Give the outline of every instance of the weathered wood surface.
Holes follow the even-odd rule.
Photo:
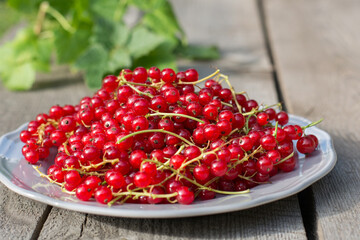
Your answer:
[[[225,60],[226,67],[244,71],[259,72],[269,72],[272,68],[267,55],[258,15],[256,2],[247,0],[224,0],[220,1],[210,0],[172,0],[175,12],[179,19],[188,38],[189,42],[197,44],[212,44],[220,47],[222,51],[222,58],[218,61],[211,63],[216,66]]]
[[[33,201],[13,193],[0,184],[0,239],[27,239],[38,236],[42,239],[93,239],[120,239],[145,239],[149,238],[160,239],[219,238],[228,239],[238,239],[242,238],[251,239],[306,239],[297,197],[293,196],[286,199],[249,210],[211,216],[191,218],[166,220],[149,220],[116,218],[91,215],[50,207]],[[188,36],[190,42],[199,43],[213,43],[220,46],[223,56],[221,60],[209,63],[182,63],[183,68],[192,67],[199,68],[202,76],[211,71],[210,65],[222,69],[224,73],[229,75],[237,90],[247,90],[250,96],[266,103],[273,103],[278,101],[271,73],[272,69],[267,56],[255,1],[242,0],[238,1],[198,1],[174,1],[175,9]],[[79,101],[81,97],[90,93],[79,80],[69,79],[64,82],[54,79],[49,82],[45,80],[38,82],[33,91],[22,93],[10,93],[0,86],[0,94],[2,98],[0,105],[1,118],[0,131],[1,135],[34,118],[36,113],[45,112],[54,104],[74,104]],[[64,79],[69,78],[64,74]]]
[[[6,91],[1,85],[0,90],[1,101],[0,104],[0,136],[15,129],[25,122],[35,119],[37,113],[47,112],[51,106],[57,103],[62,105],[67,104],[76,104],[79,100],[79,96],[88,94],[88,90],[84,87],[82,82],[77,79],[69,79],[65,76],[68,80],[61,82],[51,80],[38,82],[34,89],[28,92],[23,92],[19,93]],[[2,184],[0,184],[0,239],[29,239],[35,233],[41,229],[37,229],[38,224],[42,221],[43,214],[46,218],[46,210],[47,206],[19,195],[9,190]]]
[[[359,118],[360,114],[360,33],[358,29],[360,2],[356,0],[334,1],[305,1],[271,0],[265,1],[268,27],[277,70],[288,108],[292,113],[304,116],[312,120],[325,119],[320,127],[326,130],[332,135],[338,158],[338,163],[330,174],[312,186],[316,205],[317,227],[317,233],[320,239],[359,239],[360,231],[359,227],[360,215],[360,172],[360,154],[359,150],[360,136],[359,132],[360,126]]]

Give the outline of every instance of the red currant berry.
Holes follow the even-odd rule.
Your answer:
[[[191,204],[194,200],[194,193],[191,191],[190,191],[188,187],[182,186],[180,187],[178,187],[176,191],[179,194],[176,197],[177,201],[181,204],[185,204],[186,205]]]
[[[112,191],[108,188],[104,186],[101,186],[96,189],[94,194],[96,201],[100,203],[105,204],[109,203],[112,199],[113,198]]]
[[[302,137],[297,141],[296,147],[297,149],[300,153],[307,154],[313,152],[315,150],[316,146],[315,144],[316,144],[312,137],[306,136]]]
[[[170,83],[174,82],[176,78],[176,74],[175,74],[174,70],[173,70],[169,68],[166,68],[161,71],[161,80],[165,82],[166,83]]]
[[[145,83],[147,79],[147,70],[143,67],[138,67],[134,69],[132,76],[132,81],[138,83]]]

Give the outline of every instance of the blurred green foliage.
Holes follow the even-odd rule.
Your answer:
[[[8,6],[4,0],[0,0],[0,37],[13,25],[18,22],[21,16],[21,14],[16,11]]]
[[[69,64],[73,69],[83,71],[86,83],[91,89],[100,87],[102,77],[107,74],[115,74],[124,68],[133,68],[139,66],[147,67],[156,66],[161,69],[167,67],[176,68],[176,57],[180,56],[195,59],[215,59],[219,57],[218,48],[211,46],[193,46],[187,44],[186,37],[177,20],[170,3],[166,0],[108,0],[104,1],[94,0],[50,0],[46,2],[38,0],[8,0],[9,6],[28,17],[29,25],[18,33],[15,39],[0,48],[0,77],[7,88],[14,90],[29,90],[35,81],[35,72],[40,71],[49,71],[51,62],[54,56],[58,64]],[[124,22],[124,17],[130,6],[138,9],[141,13],[136,23],[130,26]]]

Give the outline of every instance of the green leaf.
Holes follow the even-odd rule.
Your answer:
[[[90,0],[90,7],[94,14],[98,16],[102,17],[109,20],[113,20],[114,18],[114,16],[118,8],[121,1],[117,0]]]
[[[176,50],[176,53],[180,56],[190,59],[195,60],[212,60],[220,58],[220,54],[216,46],[211,46],[193,45],[189,45],[185,47],[181,47]]]
[[[65,15],[71,10],[72,10],[75,4],[78,0],[65,0],[67,1],[61,0],[48,0],[49,5],[54,8],[58,11],[64,15]],[[21,0],[23,1],[25,0]],[[43,2],[42,0],[41,2]]]
[[[127,68],[131,66],[132,62],[132,60],[128,52],[124,49],[113,49],[115,50],[111,53],[110,58],[108,62],[107,71],[110,72],[114,72],[119,69],[122,68]]]
[[[147,9],[148,10],[144,16],[142,21],[144,25],[148,27],[159,34],[167,36],[171,38],[176,38],[177,33],[180,33],[182,38],[185,38],[184,33],[178,22],[174,13],[171,5],[168,1],[164,0],[156,0],[156,3],[152,7]]]
[[[23,64],[18,66],[13,69],[7,79],[5,79],[4,84],[6,87],[12,90],[27,90],[31,88],[35,80],[35,71],[32,66],[31,63],[25,63]]]
[[[129,39],[130,35],[130,31],[128,27],[125,24],[121,23],[116,23],[115,30],[113,34],[112,35],[113,41],[117,47],[121,46],[125,46],[125,45]]]
[[[44,71],[49,69],[49,65],[52,49],[52,42],[48,39],[39,39],[33,32],[31,28],[25,28],[17,34],[16,38],[13,41],[6,44],[0,49],[0,56],[7,56],[0,59],[0,74],[6,87],[13,90],[25,90],[30,89],[35,80],[35,71],[38,70]]]
[[[147,54],[154,49],[161,43],[165,40],[164,38],[151,32],[147,29],[143,27],[138,27],[133,30],[133,31],[129,41],[128,48],[130,53],[134,58],[138,58],[143,56]]]
[[[8,0],[7,2],[9,6],[10,6],[13,8],[23,12],[28,13],[37,11],[39,5],[42,0]]]
[[[84,70],[85,74],[85,81],[89,88],[100,88],[103,76],[106,71],[106,67],[108,58],[108,54],[106,50],[99,44],[94,44],[87,49],[79,58],[74,65],[78,68]]]
[[[133,65],[136,66],[142,66],[146,68],[151,68],[149,67],[155,66],[161,69],[168,68],[172,68],[175,70],[177,69],[176,64],[176,58],[174,54],[173,55],[173,50],[175,46],[173,42],[168,41],[166,42],[165,42],[160,45],[146,56],[140,58],[135,60]]]
[[[104,47],[109,50],[113,48],[114,46],[114,39],[112,36],[114,35],[115,27],[115,23],[99,17],[100,18],[96,18],[93,30],[94,40],[95,42],[99,43]]]
[[[49,39],[39,39],[34,46],[35,54],[33,65],[36,70],[39,71],[49,71],[50,69],[50,64],[51,56],[53,48],[53,42]]]
[[[54,31],[55,38],[54,42],[57,56],[58,63],[70,63],[76,60],[83,51],[88,47],[90,35],[91,35],[91,30],[90,26],[85,25],[75,31],[74,33],[70,33],[61,28]]]

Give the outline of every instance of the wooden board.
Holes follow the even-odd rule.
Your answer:
[[[291,112],[308,118],[314,121],[322,118],[326,120],[319,126],[328,131],[333,138],[338,157],[338,163],[330,174],[323,179],[313,185],[313,189],[316,206],[317,233],[320,239],[359,239],[360,231],[358,225],[360,218],[360,184],[360,161],[359,145],[360,139],[359,131],[360,127],[359,117],[360,113],[360,33],[358,29],[360,2],[356,0],[336,1],[302,1],[272,0],[265,2],[266,12],[272,48],[276,66],[287,105]]]
[[[34,119],[38,113],[47,112],[52,105],[58,104],[62,105],[69,104],[75,104],[84,96],[90,93],[83,85],[79,78],[74,79],[63,73],[63,77],[68,79],[62,82],[58,79],[62,76],[58,73],[56,78],[48,76],[44,77],[38,81],[34,89],[27,92],[10,92],[6,90],[1,86],[0,91],[1,100],[0,107],[0,136],[19,127],[23,123]],[[0,239],[28,239],[32,236],[38,234],[41,228],[41,222],[45,220],[50,209],[45,205],[21,196],[7,189],[4,185],[0,183]]]
[[[200,217],[177,219],[137,219],[117,218],[83,214],[66,211],[60,209],[54,208],[48,219],[51,220],[46,222],[38,239],[306,239],[301,223],[299,212],[292,212],[297,201],[296,197],[291,197],[280,201],[252,209],[231,213]]]
[[[296,196],[249,210],[211,216],[191,218],[166,220],[149,220],[116,218],[91,215],[45,206],[14,194],[1,185],[0,209],[6,209],[7,196],[12,196],[12,210],[1,212],[0,223],[1,228],[0,233],[1,239],[26,238],[55,239],[102,238],[117,239],[121,238],[128,239],[146,238],[165,239],[171,238],[176,239],[202,238],[244,239],[305,239],[306,237]],[[273,103],[277,101],[277,97],[271,73],[272,69],[267,57],[255,2],[246,0],[236,1],[206,1],[202,0],[188,1],[174,1],[175,9],[188,36],[190,42],[215,44],[219,46],[222,53],[222,59],[215,62],[191,63],[186,61],[181,63],[183,69],[194,67],[199,69],[201,77],[212,71],[212,67],[220,68],[224,74],[228,74],[236,89],[248,91],[249,96],[265,103]],[[64,82],[58,81],[60,74],[54,74],[55,79],[48,83],[45,76],[33,91],[22,93],[9,93],[0,86],[0,93],[4,100],[0,105],[0,112],[5,113],[5,118],[1,117],[0,133],[2,134],[15,128],[24,122],[33,119],[35,113],[46,112],[52,104],[73,104],[79,101],[80,97],[89,93],[79,80],[71,79]],[[20,220],[24,217],[28,220],[24,226]],[[64,75],[64,79],[70,78]]]
[[[257,7],[254,1],[242,0],[222,0],[221,2],[214,0],[180,0],[182,1],[171,0],[174,10],[187,36],[190,43],[216,45],[221,49],[222,58],[219,61],[211,63],[216,66],[225,60],[227,66],[238,70],[255,72],[254,71],[268,72],[271,71],[271,65],[264,47],[264,43],[257,11]]]

